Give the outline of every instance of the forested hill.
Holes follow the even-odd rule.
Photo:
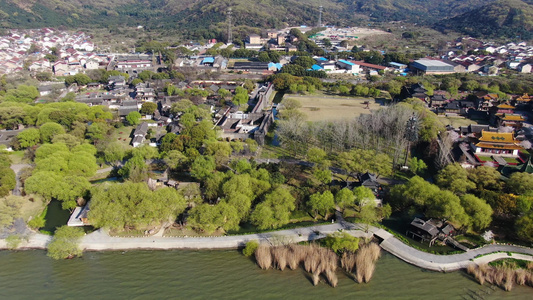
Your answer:
[[[119,28],[123,26],[133,26],[142,25],[150,29],[159,28],[170,30],[175,29],[191,38],[225,38],[225,23],[227,8],[232,7],[236,34],[248,32],[250,27],[261,28],[277,28],[289,25],[313,25],[317,23],[319,4],[324,7],[323,23],[338,25],[349,25],[364,24],[368,21],[403,21],[427,24],[434,24],[446,18],[452,18],[461,14],[470,15],[483,5],[497,0],[260,0],[112,0],[0,0],[0,27],[9,28],[27,28],[67,26],[71,28],[88,27],[98,27]],[[494,11],[499,18],[498,11]]]
[[[491,37],[496,38],[505,37],[510,38],[519,37],[524,40],[529,40],[533,39],[533,1],[507,0],[499,0],[497,1],[452,18],[438,22],[437,27],[456,31],[476,37]]]
[[[478,7],[496,0],[350,0],[340,0],[347,5],[349,9],[369,16],[371,20],[380,21],[398,21],[402,20],[430,24],[435,23],[444,18],[451,17],[464,13],[474,8]]]

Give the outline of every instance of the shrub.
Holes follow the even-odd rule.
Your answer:
[[[82,251],[79,246],[79,242],[84,233],[82,229],[77,227],[62,226],[57,229],[54,236],[52,240],[48,246],[48,251],[47,255],[52,258],[57,260],[62,259],[70,258],[82,255]]]
[[[37,229],[44,227],[46,222],[45,218],[47,211],[48,207],[46,207],[41,214],[38,215],[32,218],[28,223],[28,225],[30,228]]]
[[[249,241],[246,245],[242,252],[247,257],[251,257],[255,252],[259,245],[260,244],[256,241]]]

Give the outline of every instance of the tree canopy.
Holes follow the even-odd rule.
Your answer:
[[[186,207],[186,202],[182,195],[172,188],[163,188],[152,192],[145,183],[140,183],[126,182],[122,184],[113,184],[97,186],[92,189],[91,209],[89,213],[89,217],[93,225],[98,228],[103,227],[122,229],[126,227],[142,228],[153,223],[158,223],[166,221],[174,221],[178,215],[182,213]]]

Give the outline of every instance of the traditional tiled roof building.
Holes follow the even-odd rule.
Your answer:
[[[512,132],[508,133],[500,133],[496,132],[482,131],[482,135],[478,142],[475,146],[476,150],[475,149],[476,154],[485,153],[493,155],[508,156],[513,156],[515,157],[519,155],[519,150],[522,150],[523,148],[515,138]]]

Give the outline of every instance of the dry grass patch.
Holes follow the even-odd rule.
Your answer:
[[[307,121],[331,121],[354,118],[362,114],[369,114],[371,110],[375,110],[379,108],[380,104],[376,103],[373,98],[358,98],[322,95],[316,96],[312,95],[300,96],[285,95],[286,98],[292,98],[298,100],[302,106],[299,110],[307,116]],[[368,106],[364,102],[369,101],[369,109],[365,108]]]

